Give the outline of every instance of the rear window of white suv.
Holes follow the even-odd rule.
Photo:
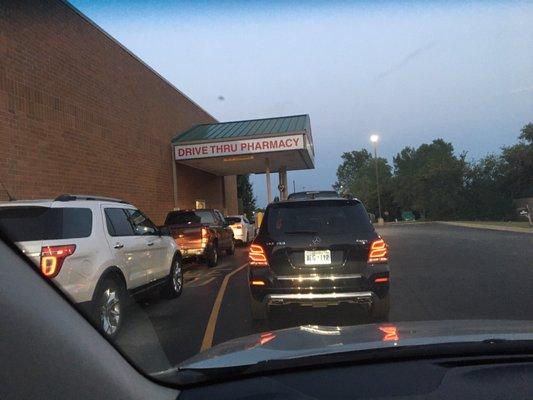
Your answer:
[[[54,208],[34,206],[9,206],[11,207],[0,207],[0,230],[12,240],[15,242],[21,242],[39,240],[47,240],[68,239],[90,237],[92,230],[92,211],[88,208]]]

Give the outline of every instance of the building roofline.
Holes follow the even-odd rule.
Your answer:
[[[274,117],[258,118],[251,119],[245,120],[239,120],[219,122],[197,124],[184,131],[173,136],[171,140],[171,143],[178,139],[187,133],[202,126],[215,125],[221,125],[235,123],[249,122],[265,120],[270,120],[287,118],[302,117],[307,117],[307,119],[310,119],[309,114],[299,114],[295,115],[290,115]],[[296,131],[277,132],[277,134],[282,133],[282,134],[297,133],[304,133],[304,131]],[[249,137],[247,136],[242,136],[240,137],[235,137],[235,140],[242,139],[242,137]],[[194,140],[190,142],[197,142],[197,140]],[[222,140],[227,140],[227,138],[223,138]],[[184,141],[183,144],[184,144],[189,141]],[[306,127],[305,132],[308,132]],[[213,140],[205,140],[208,141],[215,141]],[[260,135],[257,136],[260,137]]]

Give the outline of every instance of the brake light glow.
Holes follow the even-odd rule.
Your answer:
[[[264,345],[269,342],[276,338],[276,334],[272,332],[265,332],[260,335],[259,343],[260,345]]]
[[[62,245],[60,246],[45,246],[41,248],[41,254],[40,265],[41,271],[43,275],[49,278],[53,278],[58,275],[64,262],[65,258],[73,254],[76,248],[76,245]]]
[[[389,282],[389,278],[387,277],[382,277],[378,278],[375,278],[374,282],[377,283],[385,283]]]
[[[207,228],[206,229],[205,227],[201,229],[201,243],[202,247],[205,247],[207,245],[209,238],[209,236]]]
[[[388,247],[384,240],[380,238],[381,239],[374,240],[371,244],[368,259],[368,263],[384,263],[388,262]]]
[[[252,280],[251,283],[254,286],[265,286],[265,282],[261,280]]]
[[[382,326],[378,329],[384,334],[382,340],[383,341],[398,341],[399,337],[396,326]]]
[[[266,254],[262,246],[255,244],[251,244],[249,252],[249,264],[253,266],[268,266],[267,257],[266,259]]]

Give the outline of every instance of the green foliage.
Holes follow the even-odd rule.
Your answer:
[[[367,150],[362,150],[343,153],[341,157],[343,161],[337,171],[337,182],[333,185],[334,189],[340,192],[352,194],[361,199],[369,211],[373,212],[377,215],[378,208],[376,178],[375,160]],[[382,208],[384,210],[390,208],[392,200],[391,193],[391,168],[386,159],[382,158],[378,158],[377,160]]]
[[[249,179],[249,175],[238,175],[237,178],[237,196],[239,200],[242,204],[242,212],[250,219],[252,218],[254,209],[256,208],[256,199],[253,192],[253,187]]]
[[[520,137],[521,141],[515,145],[502,148],[502,173],[503,177],[501,186],[503,191],[511,198],[520,198],[533,196],[533,124],[529,123],[522,128]]]
[[[418,211],[424,216],[435,219],[450,218],[457,215],[461,202],[466,165],[463,155],[456,157],[452,144],[438,138],[430,144],[422,144],[417,150],[409,147],[403,149],[394,159],[395,178],[394,183],[394,196],[402,209],[413,209]]]
[[[398,216],[401,211],[413,210],[421,216],[431,219],[475,219],[498,220],[513,218],[514,214],[513,199],[533,196],[533,123],[529,123],[522,128],[518,143],[502,149],[501,155],[490,155],[480,160],[469,163],[465,160],[466,154],[456,155],[452,144],[438,138],[429,144],[422,144],[417,148],[405,147],[393,158],[394,174],[386,159],[378,158],[378,164],[382,204],[382,209],[389,212],[391,216]],[[342,162],[337,171],[337,181],[333,187],[337,190],[349,192],[362,200],[370,211],[377,210],[377,197],[374,159],[369,151],[363,150],[343,153]]]
[[[521,131],[521,136],[520,134],[519,139],[529,143],[530,145],[533,144],[533,123],[529,123],[523,127]]]
[[[466,175],[463,209],[460,217],[467,219],[496,220],[507,219],[512,217],[514,209],[511,197],[507,196],[502,189],[503,185],[504,175],[502,160],[501,156],[494,155],[490,155],[482,159],[469,165]]]

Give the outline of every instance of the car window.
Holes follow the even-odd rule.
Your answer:
[[[132,223],[134,227],[134,231],[136,235],[153,235],[157,233],[157,228],[148,217],[147,217],[139,210],[126,209],[126,212],[129,216],[129,218]]]
[[[372,232],[373,228],[370,222],[366,211],[361,203],[354,201],[301,201],[303,202],[286,203],[270,206],[267,211],[266,224],[261,225],[263,230],[274,237],[279,237],[299,231],[312,232],[323,235],[329,235],[350,234],[362,232]]]
[[[133,226],[124,209],[118,208],[105,208],[106,223],[108,232],[111,236],[134,236],[134,231]]]
[[[217,217],[217,224],[222,225],[224,224],[225,220],[225,218],[222,214],[222,213],[217,210],[216,209],[215,213]]]
[[[248,224],[249,224],[249,220],[245,217],[247,216],[244,216],[243,219],[244,222]]]
[[[241,219],[238,217],[227,217],[226,220],[230,225],[234,224],[241,223]]]
[[[0,230],[10,237],[13,241],[19,242],[24,241],[45,240],[79,238],[90,237],[92,230],[92,211],[88,208],[55,208],[28,206],[23,206],[19,207],[6,207],[0,208]]]
[[[193,224],[197,223],[210,224],[215,224],[215,219],[213,215],[210,211],[204,210],[197,210],[195,211],[184,211],[172,212],[168,214],[165,221],[165,225],[170,225]]]

